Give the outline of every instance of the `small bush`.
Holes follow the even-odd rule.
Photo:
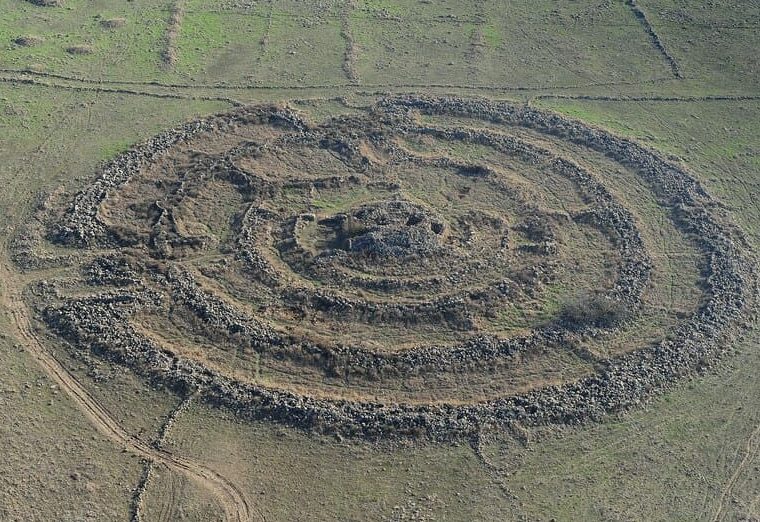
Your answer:
[[[566,301],[562,306],[560,316],[561,321],[569,328],[578,329],[589,326],[608,328],[616,325],[628,318],[628,310],[623,303],[600,293],[591,293],[577,296]]]
[[[75,45],[66,48],[66,52],[73,55],[87,55],[92,54],[93,50],[92,46],[88,45]]]
[[[552,237],[551,227],[544,217],[536,215],[528,215],[523,222],[516,227],[519,230],[531,241],[542,241]]]
[[[24,47],[30,47],[38,45],[44,41],[41,37],[30,35],[23,35],[25,36],[20,36],[13,40],[15,44]]]
[[[126,19],[120,17],[118,18],[104,19],[99,22],[101,26],[106,29],[115,29],[123,27],[126,23]]]
[[[32,4],[45,7],[59,7],[63,6],[64,0],[27,0]]]

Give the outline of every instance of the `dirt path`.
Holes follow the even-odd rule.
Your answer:
[[[160,490],[158,497],[162,500],[156,520],[159,522],[170,522],[176,519],[174,516],[174,508],[177,503],[177,499],[181,485],[176,475],[169,470],[164,473],[163,487]]]
[[[722,490],[715,513],[711,520],[713,522],[717,522],[725,518],[725,503],[732,493],[735,485],[748,466],[760,452],[760,423],[753,431],[745,443],[745,453],[743,458],[734,471],[734,472],[728,480]]]
[[[10,262],[7,257],[7,248],[4,248],[0,262],[0,280],[4,286],[0,306],[10,312],[11,333],[57,385],[66,392],[91,423],[105,436],[134,454],[144,459],[162,463],[170,469],[184,475],[201,486],[211,491],[217,499],[224,513],[224,519],[228,521],[247,522],[255,519],[252,508],[241,491],[231,482],[216,472],[191,459],[177,455],[165,450],[156,448],[132,435],[115,420],[111,415],[54,356],[47,351],[36,336],[29,317],[29,311],[21,296],[24,286],[10,266]],[[263,515],[257,514],[256,519],[264,520]]]
[[[150,484],[156,481],[151,479],[155,473],[156,460],[146,460],[144,466],[143,480],[139,483],[133,501],[132,522],[139,522],[143,521],[144,505],[144,498]],[[160,507],[156,521],[161,522],[172,520],[172,513],[175,506],[179,503],[175,495],[175,489],[172,484],[176,479],[177,475],[167,468],[165,483],[169,486],[164,488],[157,496],[161,501]],[[164,450],[164,444],[179,415],[187,409],[196,394],[190,394],[184,398],[170,414],[159,431],[157,439],[150,444],[155,448]]]

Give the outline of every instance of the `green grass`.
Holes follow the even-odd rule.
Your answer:
[[[230,478],[257,494],[253,497],[268,520],[387,520],[404,508],[412,512],[414,503],[433,520],[499,520],[509,515],[508,506],[497,486],[487,475],[467,444],[398,446],[356,442],[336,443],[335,439],[314,436],[265,424],[252,426],[241,424],[224,412],[200,406],[192,408],[182,425],[174,432],[171,450],[193,455],[212,466],[227,468]]]
[[[687,74],[702,79],[705,84],[718,89],[758,93],[760,79],[757,73],[760,62],[752,42],[757,39],[758,24],[760,20],[760,6],[755,2],[724,2],[709,4],[690,2],[644,0],[639,3],[646,11],[662,40]]]
[[[119,452],[112,443],[93,428],[74,405],[46,376],[26,353],[15,347],[12,339],[2,334],[0,348],[3,354],[3,365],[0,371],[0,438],[3,442],[3,470],[0,481],[0,517],[4,520],[85,520],[89,513],[97,513],[102,520],[127,520],[129,515],[129,490],[139,477],[140,465],[138,460]],[[4,331],[8,326],[4,319],[0,324]]]
[[[543,106],[608,127],[621,134],[639,139],[645,144],[682,159],[713,194],[717,196],[732,209],[734,217],[760,245],[760,211],[753,196],[760,190],[760,180],[757,175],[758,155],[760,144],[760,103],[755,101],[687,103],[671,102],[574,102],[549,100],[541,102]]]
[[[359,3],[359,9],[373,15],[382,14],[399,15],[406,14],[407,11],[397,2],[386,0],[362,0]]]
[[[259,69],[253,72],[256,81],[261,84],[282,86],[293,85],[338,85],[347,83],[342,68],[345,45],[340,36],[340,23],[337,19],[295,18],[276,17],[273,21],[269,41],[261,60]]]
[[[231,10],[206,0],[188,0],[179,35],[179,61],[174,71],[161,66],[170,2],[164,0],[118,3],[108,0],[67,2],[63,8],[41,8],[20,0],[0,0],[0,68],[29,68],[93,78],[202,82],[247,83],[278,86],[347,84],[342,68],[345,42],[340,35],[340,18],[345,2],[329,2],[326,7],[309,2],[257,3],[245,10]],[[357,66],[363,83],[386,85],[416,83],[470,84],[571,87],[615,83],[622,91],[629,84],[673,79],[669,67],[624,2],[594,5],[587,1],[570,3],[514,1],[505,6],[448,1],[435,2],[367,0],[351,11],[350,27],[359,47]],[[679,62],[687,79],[705,78],[704,87],[728,86],[739,91],[756,85],[758,61],[752,50],[753,16],[736,9],[683,9],[669,3],[660,8],[643,4],[665,44]],[[44,42],[32,47],[20,47],[10,42],[21,35],[40,36]],[[92,45],[91,55],[73,56],[64,51],[69,45]],[[104,30],[100,21],[114,16],[126,19],[125,27]],[[470,55],[474,31],[480,32],[486,45]],[[702,27],[706,20],[716,20],[723,25],[707,32]],[[676,22],[683,10],[692,18],[684,22]],[[270,12],[272,16],[272,28],[265,39]]]
[[[4,13],[0,23],[0,67],[20,69],[30,68],[47,72],[80,76],[90,78],[152,79],[161,77],[160,58],[164,34],[165,22],[168,17],[163,2],[118,3],[101,1],[90,4],[79,1],[67,2],[64,8],[40,8],[21,1],[1,0],[0,11]],[[32,47],[21,47],[11,43],[16,37],[27,34],[42,37],[43,43]],[[75,56],[67,53],[65,48],[76,45],[91,45],[93,50],[92,54]],[[101,20],[123,16],[126,21],[123,27],[107,29],[101,25]]]
[[[206,62],[210,61],[215,52],[230,43],[228,37],[234,27],[228,27],[228,23],[238,18],[227,14],[199,12],[194,11],[184,15],[179,35],[179,40],[177,46],[180,58],[177,68],[180,72],[193,74],[202,69]],[[251,40],[255,40],[255,35],[251,35]],[[239,30],[239,26],[234,28]]]
[[[495,25],[490,24],[482,26],[482,33],[484,38],[486,42],[491,48],[498,49],[503,41],[503,36],[499,28]]]
[[[507,482],[514,491],[519,491],[530,520],[554,517],[558,520],[625,520],[674,521],[709,520],[716,508],[716,501],[726,480],[743,456],[742,449],[752,429],[760,420],[753,398],[760,390],[751,370],[760,364],[755,348],[758,338],[741,344],[744,353],[719,373],[682,387],[658,400],[647,409],[601,425],[569,431],[561,436],[537,443],[533,451],[516,454],[519,464],[507,469],[512,473]],[[760,484],[755,462],[738,482],[730,503],[727,520],[740,520],[749,514],[748,508]]]
[[[203,459],[238,482],[271,520],[382,520],[418,509],[435,520],[678,520],[711,520],[723,488],[745,455],[747,440],[760,421],[757,405],[760,329],[758,325],[716,372],[677,388],[637,411],[599,424],[531,434],[537,440],[523,447],[508,439],[485,446],[487,455],[502,471],[496,474],[480,464],[468,445],[342,443],[262,423],[242,423],[224,412],[196,405],[180,420],[170,442],[172,450]],[[760,9],[752,2],[639,1],[688,79],[674,83],[662,58],[623,2],[560,2],[523,0],[477,7],[475,2],[361,1],[349,20],[359,47],[358,66],[362,83],[383,88],[246,91],[232,93],[243,100],[277,101],[297,97],[322,99],[344,94],[359,102],[372,101],[375,90],[394,91],[393,86],[411,83],[530,85],[558,94],[647,95],[758,94],[757,29],[738,26],[759,21]],[[29,68],[96,79],[213,83],[248,83],[265,86],[345,85],[347,81],[341,69],[345,44],[340,35],[341,2],[278,2],[267,46],[261,47],[271,2],[240,11],[210,0],[189,0],[178,41],[180,58],[174,71],[161,65],[169,1],[68,0],[63,8],[40,8],[21,0],[0,0],[0,68]],[[27,354],[13,346],[18,342],[7,335],[7,316],[0,312],[0,439],[5,444],[0,474],[0,520],[127,520],[130,495],[140,471],[139,463],[96,433],[70,400],[56,391]],[[181,121],[227,108],[223,103],[70,91],[64,88],[0,83],[0,238],[28,213],[36,192],[85,184],[98,164],[134,143]],[[665,153],[678,156],[747,233],[753,248],[760,248],[760,102],[602,102],[541,99],[537,104],[634,138]],[[130,396],[139,385],[117,371],[106,384],[97,385],[82,371],[76,375],[130,431],[152,430],[176,398],[167,392],[145,390],[139,399]],[[753,457],[727,498],[727,521],[757,516],[758,456]],[[213,516],[215,505],[205,492],[181,481],[175,491],[186,517],[198,520]],[[156,511],[171,476],[161,471],[146,503]],[[467,92],[501,98],[532,95],[536,92],[419,89],[428,92]],[[322,210],[334,213],[352,202],[326,195],[317,201]],[[475,30],[480,30],[486,44],[473,61],[469,54]],[[30,48],[11,43],[21,35],[37,35],[45,41]],[[567,288],[550,288],[546,307],[558,307]],[[92,55],[70,56],[65,46],[92,44]],[[124,16],[125,26],[106,31],[99,20]],[[338,106],[316,103],[313,112],[321,117],[338,111]],[[171,90],[187,94],[227,94],[233,91]],[[645,201],[640,212],[658,210]],[[669,245],[665,232],[660,249]],[[691,273],[676,265],[671,271]],[[457,154],[478,152],[459,148]]]

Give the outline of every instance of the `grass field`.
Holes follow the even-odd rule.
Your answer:
[[[756,2],[636,1],[662,49],[626,2],[609,0],[488,2],[475,0],[431,2],[413,0],[273,1],[68,0],[47,8],[24,0],[0,0],[0,233],[1,294],[9,297],[27,276],[17,275],[6,248],[13,232],[27,220],[47,192],[77,190],[89,183],[100,163],[164,129],[244,103],[284,102],[316,120],[373,104],[378,94],[407,92],[464,95],[514,101],[557,112],[635,139],[686,167],[742,229],[753,252],[760,248],[760,73],[757,53],[760,7]],[[760,326],[755,318],[719,365],[630,412],[581,426],[521,429],[514,433],[483,433],[480,440],[443,443],[415,440],[372,442],[309,433],[263,421],[243,421],[226,410],[191,401],[158,446],[228,478],[245,495],[255,515],[266,520],[496,520],[754,521],[760,519]],[[5,301],[0,306],[0,439],[5,444],[0,466],[0,520],[135,520],[135,491],[143,476],[145,454],[103,432],[42,366],[23,338]],[[94,360],[94,369],[72,357],[36,323],[43,346],[129,436],[152,443],[182,398],[149,385],[124,368]],[[662,260],[646,302],[688,311],[699,270],[692,258],[673,254],[693,248],[666,227],[656,227],[662,211],[621,176],[608,186],[637,203],[643,237]],[[222,520],[218,496],[157,458],[141,501],[140,520]],[[645,316],[609,344],[590,344],[590,351],[625,348],[630,338],[669,329],[673,316]],[[345,200],[324,198],[318,211],[330,212],[348,205]],[[587,157],[589,166],[607,172],[604,158]]]

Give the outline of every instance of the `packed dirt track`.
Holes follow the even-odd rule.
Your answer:
[[[20,341],[23,347],[34,359],[51,379],[55,383],[71,398],[78,408],[98,431],[126,450],[149,462],[158,462],[179,473],[211,492],[217,500],[224,520],[242,522],[257,520],[264,520],[250,505],[244,494],[232,483],[218,473],[193,460],[155,447],[149,443],[132,435],[113,418],[107,409],[100,404],[80,383],[43,345],[37,337],[29,318],[29,309],[21,298],[28,278],[14,271],[3,249],[0,266],[0,278],[3,282],[2,306],[10,315],[13,335]]]
[[[716,202],[680,165],[636,143],[557,115],[523,106],[474,99],[405,96],[379,99],[373,107],[315,123],[288,106],[251,106],[190,123],[146,141],[103,166],[96,179],[76,195],[57,193],[48,198],[12,247],[15,261],[24,272],[60,267],[59,276],[41,278],[12,303],[19,314],[26,307],[76,354],[92,354],[129,367],[146,380],[230,409],[244,418],[269,420],[317,432],[369,438],[409,436],[448,440],[515,425],[578,424],[633,407],[719,359],[755,304],[754,261],[743,235]],[[149,457],[195,473],[227,498],[226,510],[250,508],[224,479],[159,451]],[[95,419],[106,414],[83,396]]]

